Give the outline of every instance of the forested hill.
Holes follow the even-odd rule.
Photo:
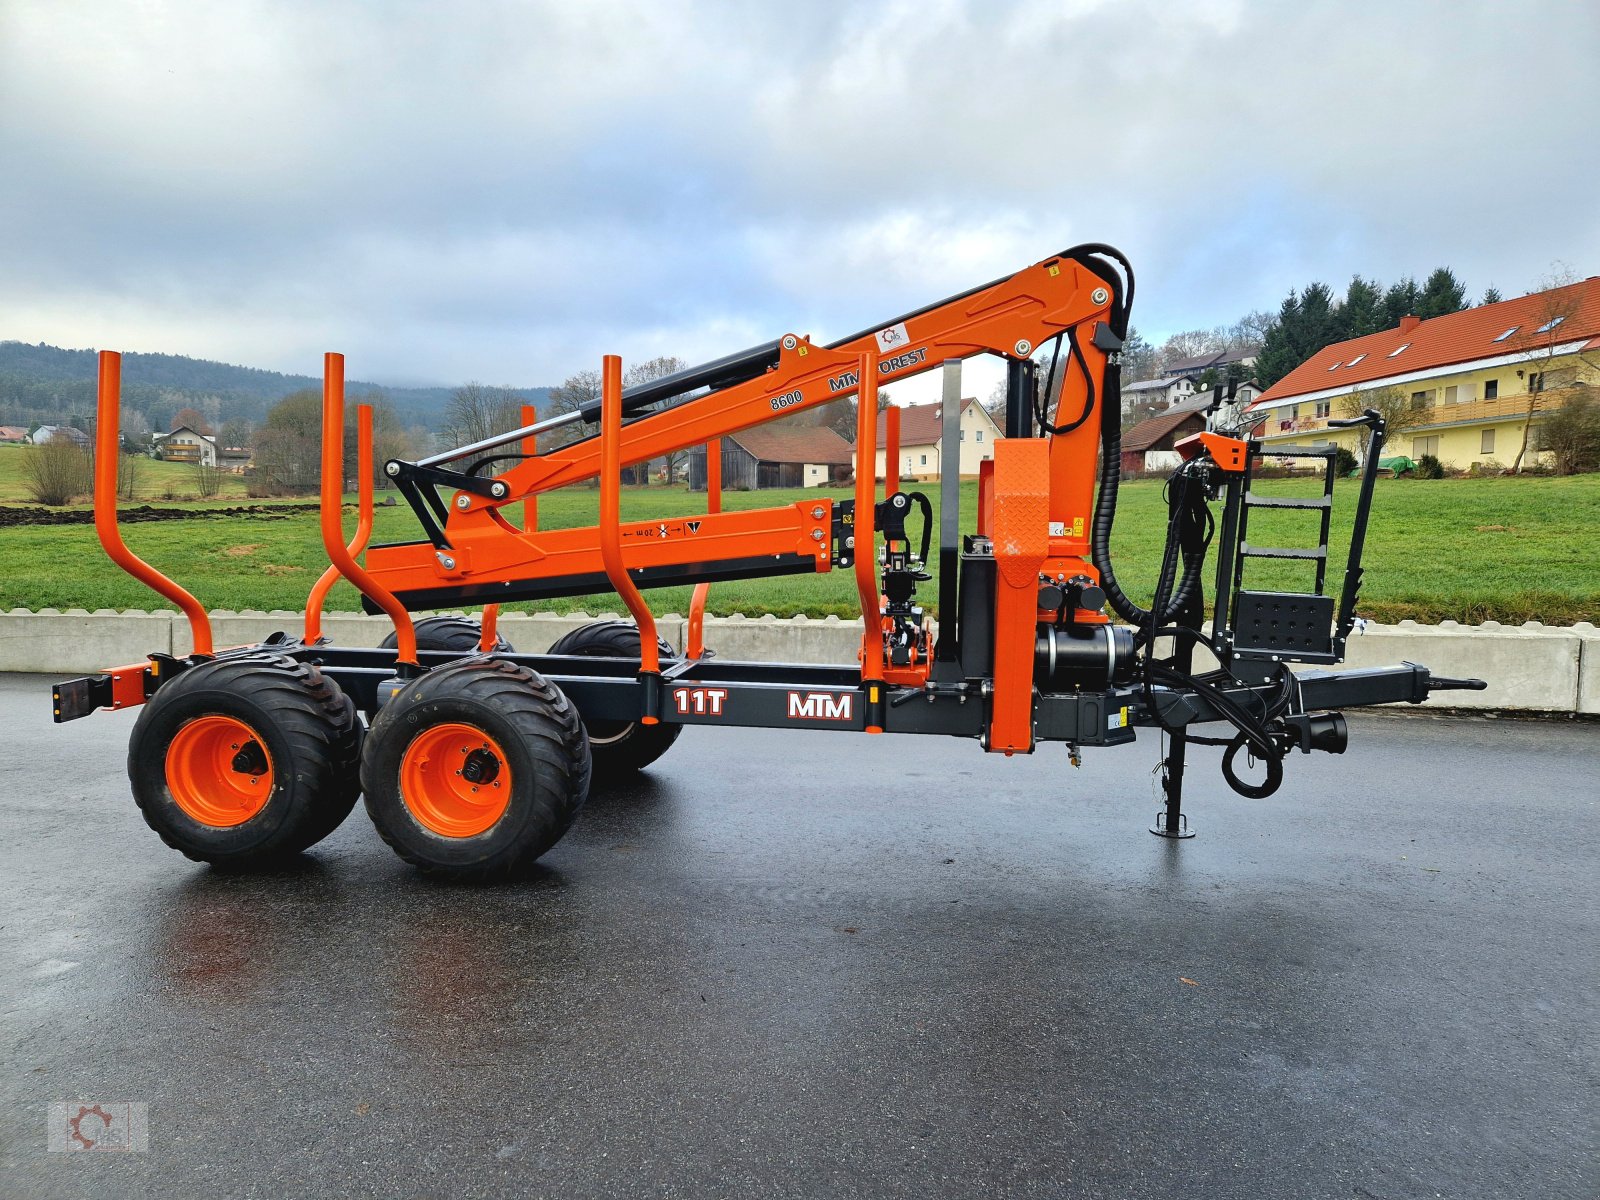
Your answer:
[[[164,429],[174,412],[185,407],[220,409],[221,421],[237,418],[258,424],[273,403],[300,389],[322,387],[320,379],[167,354],[124,353],[122,371],[124,404],[143,413],[153,428]],[[26,425],[35,422],[69,421],[93,411],[97,365],[96,352],[0,340],[0,424]],[[350,396],[381,391],[405,424],[438,427],[453,389],[389,387],[353,380],[346,385]],[[549,387],[516,388],[519,394],[536,405],[545,402]]]

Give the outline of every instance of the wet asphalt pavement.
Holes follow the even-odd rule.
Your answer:
[[[1350,755],[1294,759],[1278,797],[1250,802],[1225,791],[1207,750],[1191,772],[1195,841],[1153,839],[1155,741],[1090,753],[1075,772],[1060,747],[1008,762],[953,740],[692,729],[637,786],[599,796],[529,881],[486,889],[428,883],[397,861],[358,812],[290,872],[224,876],[169,852],[141,822],[123,776],[129,713],[51,727],[46,678],[0,677],[0,719],[8,733],[0,811],[0,1196],[597,1196],[1572,1197],[1600,1195],[1597,1107],[1600,725],[1427,717],[1353,719]],[[46,1153],[46,1104],[61,1100],[147,1102],[150,1146],[146,1154]]]

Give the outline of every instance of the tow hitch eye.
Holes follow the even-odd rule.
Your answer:
[[[461,773],[463,778],[473,784],[485,784],[493,782],[500,773],[500,763],[497,757],[486,750],[478,749],[472,751],[467,757]]]
[[[1308,753],[1314,750],[1335,754],[1344,754],[1348,744],[1348,728],[1344,716],[1338,712],[1315,712],[1289,717],[1286,722],[1289,728],[1297,737],[1298,745],[1302,752]]]

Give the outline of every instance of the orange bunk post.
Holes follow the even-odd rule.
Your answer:
[[[537,493],[530,491],[523,502],[523,525],[524,531],[532,532],[538,529],[538,504]],[[537,434],[530,434],[521,441],[519,449],[521,454],[530,458],[538,455]],[[531,427],[537,423],[538,417],[536,406],[522,405],[520,417],[524,428]]]
[[[644,687],[642,725],[658,725],[661,699],[659,651],[656,627],[651,611],[627,572],[622,556],[620,518],[622,411],[621,359],[617,355],[605,355],[603,361],[602,380],[600,506],[598,529],[601,555],[608,581],[634,617],[639,631],[641,652],[640,677]]]
[[[899,463],[901,414],[899,407],[891,404],[885,414],[886,433],[885,442],[886,459],[885,466],[885,499],[894,495],[900,490],[900,467]]]
[[[192,594],[130,551],[121,537],[117,509],[117,478],[120,450],[120,353],[103,350],[99,356],[94,501],[95,528],[99,541],[109,558],[125,571],[180,607],[189,621],[194,657],[209,657],[213,652],[212,632],[207,611]]]
[[[704,615],[709,593],[709,583],[696,584],[692,597],[688,622],[686,656],[691,659],[704,657],[703,630]],[[705,444],[706,462],[707,514],[721,513],[722,466],[720,446],[720,439],[712,439]]]
[[[489,654],[494,648],[498,639],[497,623],[500,612],[500,604],[486,604],[482,611],[482,624],[479,645],[480,652]],[[538,523],[537,494],[531,491],[523,501],[523,531],[535,531]],[[520,415],[521,423],[525,428],[537,423],[537,409],[530,405],[522,405]],[[521,454],[528,456],[537,455],[537,435],[531,434],[522,440],[519,447]]]
[[[342,515],[344,426],[344,356],[337,353],[326,353],[324,361],[320,526],[325,551],[338,571],[390,617],[397,632],[397,663],[414,667],[418,664],[415,629],[409,612],[357,562],[343,540]]]
[[[356,533],[346,548],[353,557],[363,553],[370,539],[374,521],[373,494],[373,411],[371,405],[361,404],[357,410],[358,521]],[[311,589],[306,606],[304,640],[308,644],[316,644],[322,637],[321,622],[325,601],[333,585],[340,577],[339,569],[331,563]]]

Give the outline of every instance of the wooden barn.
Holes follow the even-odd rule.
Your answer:
[[[798,427],[775,424],[756,427],[721,438],[722,487],[731,490],[810,487],[846,483],[852,478],[853,445],[832,429],[821,426]],[[690,452],[689,484],[692,491],[706,489],[705,447],[697,447]]]
[[[1209,394],[1201,400],[1179,404],[1145,420],[1123,432],[1121,440],[1121,467],[1125,475],[1170,469],[1179,463],[1180,457],[1174,449],[1176,443],[1206,428],[1206,418],[1204,412],[1210,401]]]

